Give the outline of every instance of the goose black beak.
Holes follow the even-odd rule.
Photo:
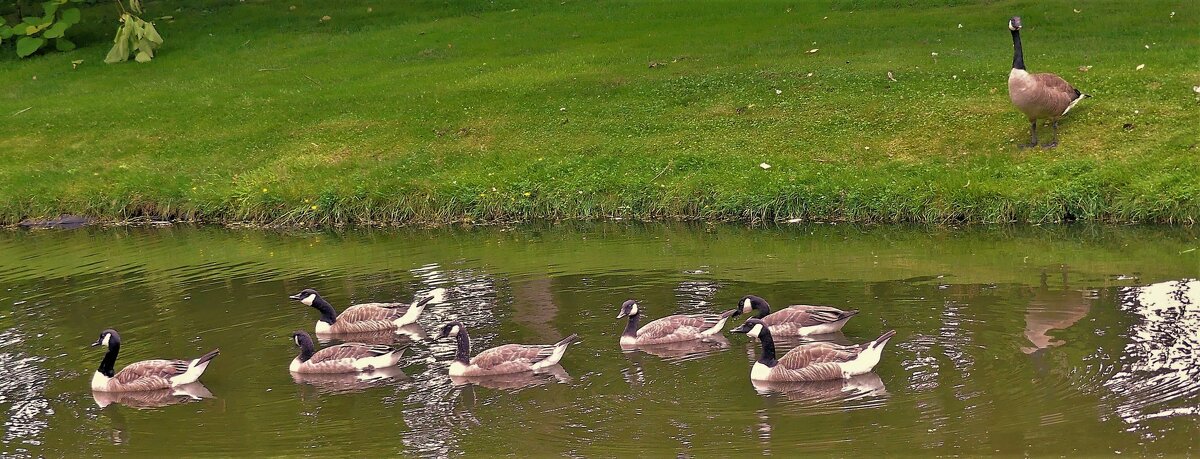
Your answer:
[[[298,294],[294,294],[287,297],[290,299],[295,300],[301,300],[303,297],[304,296],[300,293],[296,293]]]
[[[89,346],[92,347],[96,347],[101,345],[103,343],[100,341],[96,341]]]
[[[626,312],[622,311],[616,317],[618,320],[627,316]]]

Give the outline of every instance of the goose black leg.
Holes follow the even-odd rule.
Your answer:
[[[1056,147],[1058,143],[1057,140],[1057,129],[1058,121],[1057,119],[1052,122],[1052,131],[1053,133],[1051,142],[1047,144],[1043,145],[1043,148],[1052,148]]]
[[[1031,133],[1031,142],[1028,144],[1022,144],[1018,146],[1021,148],[1035,148],[1038,146],[1036,132],[1036,120],[1031,120],[1031,125],[1030,129]]]

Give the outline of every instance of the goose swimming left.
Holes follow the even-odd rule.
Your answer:
[[[176,387],[196,382],[205,371],[212,359],[219,355],[219,349],[215,349],[199,357],[189,360],[175,360],[159,359],[139,361],[127,365],[120,372],[115,372],[115,364],[121,345],[121,336],[114,329],[104,329],[98,339],[92,346],[107,346],[108,350],[92,379],[91,390],[105,392],[129,392],[158,390]]]

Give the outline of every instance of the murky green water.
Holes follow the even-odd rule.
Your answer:
[[[552,228],[291,232],[173,227],[0,232],[0,412],[0,454],[50,457],[125,454],[140,456],[402,455],[709,456],[734,454],[909,455],[954,454],[1059,455],[1200,454],[1200,255],[1197,229],[1089,227],[941,230],[816,225],[773,229],[714,226],[569,225]],[[574,331],[582,336],[555,375],[456,387],[445,374],[453,343],[410,343],[401,371],[369,382],[331,378],[294,381],[286,367],[295,354],[290,332],[312,329],[317,313],[285,298],[306,286],[317,288],[338,308],[353,302],[403,300],[437,285],[449,289],[452,301],[429,308],[419,322],[427,332],[453,318],[470,325],[476,350],[508,342],[548,343]],[[621,353],[617,341],[624,322],[613,319],[622,300],[640,298],[647,319],[675,313],[725,310],[749,292],[780,306],[801,302],[862,309],[835,340],[860,343],[891,327],[899,331],[874,373],[850,388],[839,382],[757,391],[747,377],[758,347],[738,334],[693,353]],[[193,357],[215,346],[223,350],[202,379],[211,397],[94,398],[88,384],[103,351],[88,346],[105,326],[117,328],[125,338],[118,366],[139,359]]]

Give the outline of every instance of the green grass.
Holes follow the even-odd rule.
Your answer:
[[[1200,5],[1195,2],[962,1],[716,2],[518,2],[208,1],[151,1],[147,17],[174,16],[157,24],[167,43],[151,64],[104,65],[116,14],[107,3],[87,10],[73,37],[80,49],[17,60],[7,45],[0,55],[0,222],[67,212],[114,219],[142,216],[284,224],[407,223],[582,218],[909,221],[934,223],[1086,220],[1190,223],[1200,216],[1200,99],[1192,88],[1200,83]],[[1018,150],[1016,144],[1027,140],[1027,122],[1008,102],[1006,80],[1012,56],[1006,18],[1021,14],[1029,70],[1055,72],[1094,97],[1080,104],[1062,124],[1059,149]]]

